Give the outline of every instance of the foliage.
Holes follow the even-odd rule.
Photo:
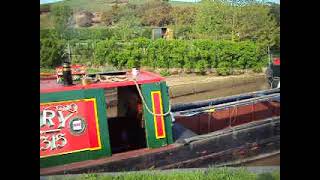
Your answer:
[[[53,38],[43,38],[45,39],[40,39],[40,66],[43,67],[47,68],[50,67],[55,67],[59,65],[61,65],[63,59],[64,47],[64,41],[62,40],[57,39]]]
[[[259,63],[254,66],[253,67],[253,72],[260,73],[262,72],[262,67],[263,67],[261,63]]]
[[[49,14],[41,14],[40,17],[40,26],[44,28],[53,28],[54,26],[54,24],[51,19]]]
[[[191,39],[192,33],[192,27],[194,26],[196,14],[197,13],[196,8],[191,6],[192,7],[186,6],[187,7],[174,6],[171,12],[172,22],[170,26],[174,29],[174,37],[176,37],[179,39]]]
[[[107,1],[97,0],[91,4],[99,3],[103,6],[109,3],[109,10],[103,11],[102,20],[106,26],[102,28],[69,28],[72,24],[72,14],[76,9],[70,9],[69,5],[76,2],[72,0],[62,3],[58,3],[50,7],[55,29],[40,29],[41,47],[41,65],[48,67],[52,67],[58,64],[61,60],[63,52],[63,42],[69,42],[72,53],[72,61],[76,63],[82,63],[90,65],[102,66],[108,64],[118,68],[129,68],[142,66],[167,69],[174,68],[182,68],[189,72],[194,71],[203,74],[207,68],[216,68],[217,74],[226,75],[232,74],[235,69],[252,69],[259,72],[266,63],[268,46],[275,51],[280,49],[279,5],[273,4],[259,3],[254,0],[232,0],[228,1],[222,0],[204,0],[195,5],[181,6],[166,2],[153,0],[149,1],[131,1],[124,3],[117,1]],[[151,28],[145,26],[168,26],[174,30],[174,40],[159,39],[151,41]],[[85,4],[85,0],[79,0],[80,4]],[[53,51],[49,48],[58,48]]]
[[[78,28],[74,29],[67,29],[64,33],[64,39],[69,40],[103,40],[108,39],[114,36],[114,32],[112,29],[108,28],[91,28],[93,29],[85,28]],[[40,32],[40,38],[47,38],[54,37],[58,37],[58,32],[54,29],[41,29]]]
[[[121,16],[120,13],[120,7],[116,4],[117,5],[113,5],[110,11],[106,11],[102,13],[101,21],[106,25],[108,26],[112,25],[117,22],[118,22]]]
[[[161,70],[160,73],[161,76],[170,76],[171,74],[167,69],[165,70]]]
[[[75,12],[86,10],[90,12],[102,12],[102,21],[106,27],[112,27],[113,34],[111,36],[124,41],[141,36],[151,38],[151,32],[146,30],[146,27],[153,26],[166,26],[171,27],[174,31],[174,37],[177,39],[184,39],[188,40],[193,39],[226,40],[231,40],[237,42],[246,40],[257,42],[261,50],[267,52],[268,46],[274,49],[280,49],[280,4],[272,3],[254,0],[203,0],[198,3],[177,3],[154,0],[133,0],[129,1],[101,0],[90,1],[86,0],[70,0],[52,5],[52,14],[56,23],[49,23],[49,19],[42,15],[41,25],[50,27],[54,24],[59,33],[67,28],[70,23],[71,18],[68,19],[72,13],[69,7]]]
[[[280,4],[270,2],[268,3],[270,7],[270,15],[272,15],[276,21],[278,26],[280,26]]]
[[[228,62],[220,62],[217,67],[216,70],[218,74],[218,75],[227,76],[225,75],[230,75],[231,73],[231,64]]]
[[[53,19],[55,30],[62,36],[63,36],[66,29],[70,27],[72,22],[72,17],[73,13],[71,8],[70,7],[65,5],[56,4],[52,6],[51,11],[51,15]]]
[[[171,6],[166,2],[156,0],[152,0],[147,2],[138,8],[139,15],[140,19],[141,17],[142,25],[149,26],[165,26],[171,23],[172,19],[170,15],[171,10]]]
[[[199,60],[196,64],[195,69],[197,73],[201,74],[205,74],[205,73],[207,69],[208,64],[207,61],[203,60]]]
[[[117,39],[126,41],[132,39],[136,37],[140,37],[141,35],[140,33],[142,32],[140,28],[140,23],[139,19],[133,16],[128,16],[130,17],[124,17],[120,19],[118,24],[116,28],[115,27],[115,31],[114,35]]]
[[[232,73],[232,69],[247,69],[256,68],[257,70],[261,67],[265,66],[267,61],[267,55],[259,49],[259,47],[256,43],[249,41],[238,42],[226,41],[200,40],[172,40],[168,41],[163,39],[158,39],[154,41],[147,38],[135,38],[122,43],[115,38],[103,40],[98,39],[92,40],[79,40],[75,39],[69,41],[72,53],[72,61],[75,63],[81,63],[93,65],[99,65],[97,66],[108,64],[121,69],[126,67],[128,68],[145,66],[146,67],[171,69],[169,68],[184,68],[187,72],[193,70],[201,74],[205,73],[208,68],[216,68],[219,75],[228,75]],[[55,48],[60,40],[53,38],[44,38],[43,41],[49,39],[52,41],[56,41]],[[41,49],[48,48],[47,44],[41,42]],[[61,48],[55,51],[63,51],[63,49]],[[49,62],[48,66],[52,66],[53,64]],[[45,54],[46,50],[41,52]],[[54,37],[53,35],[47,37]],[[51,53],[49,50],[47,53]]]
[[[273,15],[270,14],[270,8],[268,5],[254,1],[249,1],[244,4],[236,4],[231,1],[221,1],[223,0],[211,1],[207,0],[200,3],[193,30],[193,34],[194,38],[202,38],[220,40],[218,39],[237,41],[241,41],[248,40],[258,42],[262,48],[266,49],[267,46],[274,46],[279,35],[279,27]]]
[[[232,7],[227,4],[227,2],[219,1],[202,1],[199,6],[198,9],[198,13],[196,14],[195,25],[193,30],[193,34],[194,38],[198,38],[215,39],[215,40],[222,39],[231,39],[232,25],[232,17],[233,19]]]

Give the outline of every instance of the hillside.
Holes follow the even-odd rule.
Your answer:
[[[152,2],[149,0],[66,0],[60,2],[40,5],[40,28],[44,29],[47,28],[51,28],[53,27],[53,23],[50,17],[50,8],[52,5],[59,4],[67,5],[67,6],[71,7],[74,12],[75,12],[76,16],[78,12],[86,11],[91,13],[95,16],[96,14],[107,13],[111,11],[113,6],[123,7],[124,6],[128,5],[128,3],[133,6],[140,6],[148,2]],[[169,4],[173,7],[187,7],[194,6],[198,3],[180,2],[169,2]],[[101,17],[93,17],[98,19]],[[94,25],[97,26],[97,24]],[[98,25],[99,27],[99,22]]]
[[[139,5],[139,4],[143,4],[151,0],[65,0],[65,1],[54,3],[42,5],[40,5],[40,9],[42,7],[46,7],[55,4],[64,4],[69,6],[75,10],[86,10],[92,12],[102,12],[111,10],[111,7],[116,4],[120,5],[123,4],[123,5],[129,3]],[[171,5],[176,6],[192,6],[196,4],[196,3],[185,2],[173,1],[174,2],[169,2]]]

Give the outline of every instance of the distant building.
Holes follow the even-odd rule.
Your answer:
[[[154,40],[162,38],[165,39],[170,40],[174,38],[173,35],[173,30],[169,28],[165,27],[154,27],[156,28],[152,28],[152,39]]]

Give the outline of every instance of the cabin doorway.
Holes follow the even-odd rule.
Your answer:
[[[135,86],[126,86],[112,89],[106,89],[105,92],[106,98],[108,123],[110,142],[112,154],[118,153],[144,148],[146,147],[146,143],[145,124],[143,120],[142,107],[142,102],[137,90]]]

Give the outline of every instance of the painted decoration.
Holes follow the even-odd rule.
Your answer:
[[[166,137],[165,130],[165,126],[164,117],[162,116],[154,115],[154,119],[155,131],[156,139],[164,138]],[[163,114],[163,107],[162,103],[161,92],[159,91],[152,91],[151,93],[152,103],[153,113],[156,114]]]
[[[64,101],[44,103],[40,103],[40,158],[60,155],[89,150],[97,150],[101,149],[101,143],[99,131],[99,126],[97,112],[96,98],[90,98],[88,99],[83,99]]]
[[[85,75],[86,73],[86,66],[80,65],[71,65],[71,71],[72,75]],[[63,74],[63,66],[60,66],[56,68],[56,75],[58,76],[62,76]]]

